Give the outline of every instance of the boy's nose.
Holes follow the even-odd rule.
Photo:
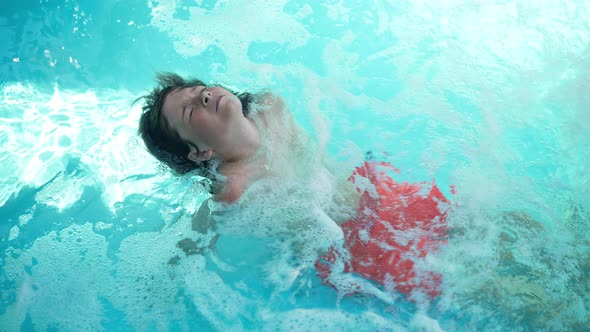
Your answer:
[[[212,99],[212,93],[209,91],[204,90],[202,94],[201,93],[201,97],[203,105],[207,106],[208,104]]]

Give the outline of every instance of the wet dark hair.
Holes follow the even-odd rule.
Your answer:
[[[202,80],[191,78],[184,78],[174,73],[158,73],[156,78],[157,86],[146,95],[139,98],[134,102],[143,100],[142,111],[138,132],[145,144],[148,151],[158,160],[166,165],[177,175],[182,175],[194,170],[198,170],[198,175],[210,178],[209,173],[210,161],[196,163],[188,158],[191,143],[181,138],[178,132],[170,126],[162,111],[164,102],[168,94],[178,89],[199,86],[207,86]],[[249,114],[254,95],[246,92],[238,93],[223,87],[238,97],[242,105],[242,112],[246,118]]]

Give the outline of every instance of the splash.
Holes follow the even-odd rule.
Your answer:
[[[38,203],[55,207],[62,210],[76,202],[85,188],[93,185],[104,187],[103,199],[109,207],[133,194],[144,192],[156,182],[160,181],[153,178],[142,181],[131,181],[135,177],[147,174],[157,174],[157,165],[141,146],[136,133],[140,113],[139,106],[130,107],[136,96],[126,91],[104,90],[90,90],[81,92],[68,90],[62,92],[56,85],[51,93],[42,87],[31,84],[12,83],[2,86],[3,103],[0,110],[2,115],[0,127],[3,143],[0,149],[0,173],[9,175],[1,179],[0,206],[4,205],[9,198],[26,186],[43,188],[35,197]],[[65,174],[70,159],[78,159],[86,166],[86,174]]]
[[[168,35],[179,58],[187,59],[213,49],[220,57],[203,66],[213,78],[248,88],[271,87],[284,96],[298,119],[315,135],[322,153],[340,153],[341,169],[353,170],[366,150],[385,151],[378,156],[400,168],[408,181],[436,179],[442,189],[455,184],[454,208],[448,219],[451,229],[446,250],[425,262],[443,275],[445,288],[437,304],[425,309],[450,329],[511,329],[509,318],[519,326],[529,326],[582,329],[588,318],[588,238],[589,174],[587,92],[589,31],[587,2],[563,1],[551,4],[531,1],[372,1],[370,5],[345,0],[302,4],[296,1],[196,1],[189,5],[184,1],[150,1],[151,26]],[[432,320],[412,313],[405,320],[403,300],[365,281],[377,298],[348,299],[321,285],[309,269],[317,250],[338,240],[333,228],[301,229],[300,236],[281,246],[280,235],[266,242],[253,240],[288,231],[294,220],[316,223],[321,211],[340,208],[320,204],[337,191],[330,176],[311,171],[308,183],[291,183],[227,223],[215,254],[191,255],[176,245],[187,237],[196,244],[211,241],[211,234],[193,235],[188,216],[205,197],[161,173],[135,135],[140,108],[129,106],[138,94],[117,90],[74,91],[22,83],[3,84],[0,111],[0,207],[27,188],[38,188],[33,205],[22,210],[5,230],[1,281],[11,289],[1,292],[3,320],[12,331],[29,322],[39,329],[59,328],[89,330],[104,329],[105,317],[132,329],[187,329],[198,324],[213,329],[309,329],[316,328],[437,329]],[[100,188],[100,199],[119,219],[89,223],[83,218],[73,218],[74,224],[41,234],[30,233],[34,215],[48,207],[64,212],[78,202],[88,187]],[[129,199],[144,210],[133,225],[119,204]],[[43,66],[60,66],[56,53],[43,51]],[[144,197],[154,197],[181,205],[162,206]],[[69,168],[71,158],[79,158],[84,170]],[[27,63],[25,55],[12,58],[11,66]],[[79,14],[75,24],[93,25]],[[61,61],[77,69],[77,59]],[[285,184],[269,181],[270,190]],[[76,295],[88,305],[77,307]],[[136,224],[149,229],[136,232]],[[244,24],[254,17],[257,24]],[[298,248],[298,242],[312,244]]]

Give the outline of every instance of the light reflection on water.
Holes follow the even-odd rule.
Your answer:
[[[398,2],[375,1],[370,5],[353,2],[258,1],[245,3],[210,1],[188,4],[177,1],[88,2],[74,1],[10,4],[0,18],[0,27],[8,52],[0,62],[2,101],[0,105],[0,203],[1,226],[0,321],[10,329],[54,327],[66,329],[134,328],[139,329],[173,329],[196,325],[209,329],[305,328],[319,326],[327,328],[413,326],[428,319],[416,314],[416,306],[400,298],[397,306],[372,297],[339,298],[333,289],[322,285],[313,271],[302,271],[286,290],[279,291],[264,278],[265,244],[252,239],[221,238],[217,254],[187,256],[176,243],[185,236],[197,242],[210,240],[211,234],[196,234],[190,228],[190,215],[206,197],[195,178],[174,179],[162,171],[146,152],[135,134],[140,108],[130,104],[149,87],[156,70],[172,70],[254,90],[269,87],[284,97],[299,122],[350,170],[369,149],[402,170],[400,179],[414,182],[435,180],[455,205],[448,220],[451,231],[446,249],[427,263],[445,275],[443,296],[420,312],[438,321],[444,329],[577,329],[585,326],[590,308],[588,230],[589,183],[588,120],[589,28],[587,3],[564,0],[555,4],[531,2]],[[177,265],[169,264],[172,257],[184,257]],[[244,23],[255,16],[257,24]],[[458,192],[450,195],[451,184]]]

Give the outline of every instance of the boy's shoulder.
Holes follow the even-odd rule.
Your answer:
[[[215,194],[214,200],[228,204],[232,204],[238,201],[241,197],[245,191],[247,184],[246,180],[241,176],[228,176],[221,191]]]

